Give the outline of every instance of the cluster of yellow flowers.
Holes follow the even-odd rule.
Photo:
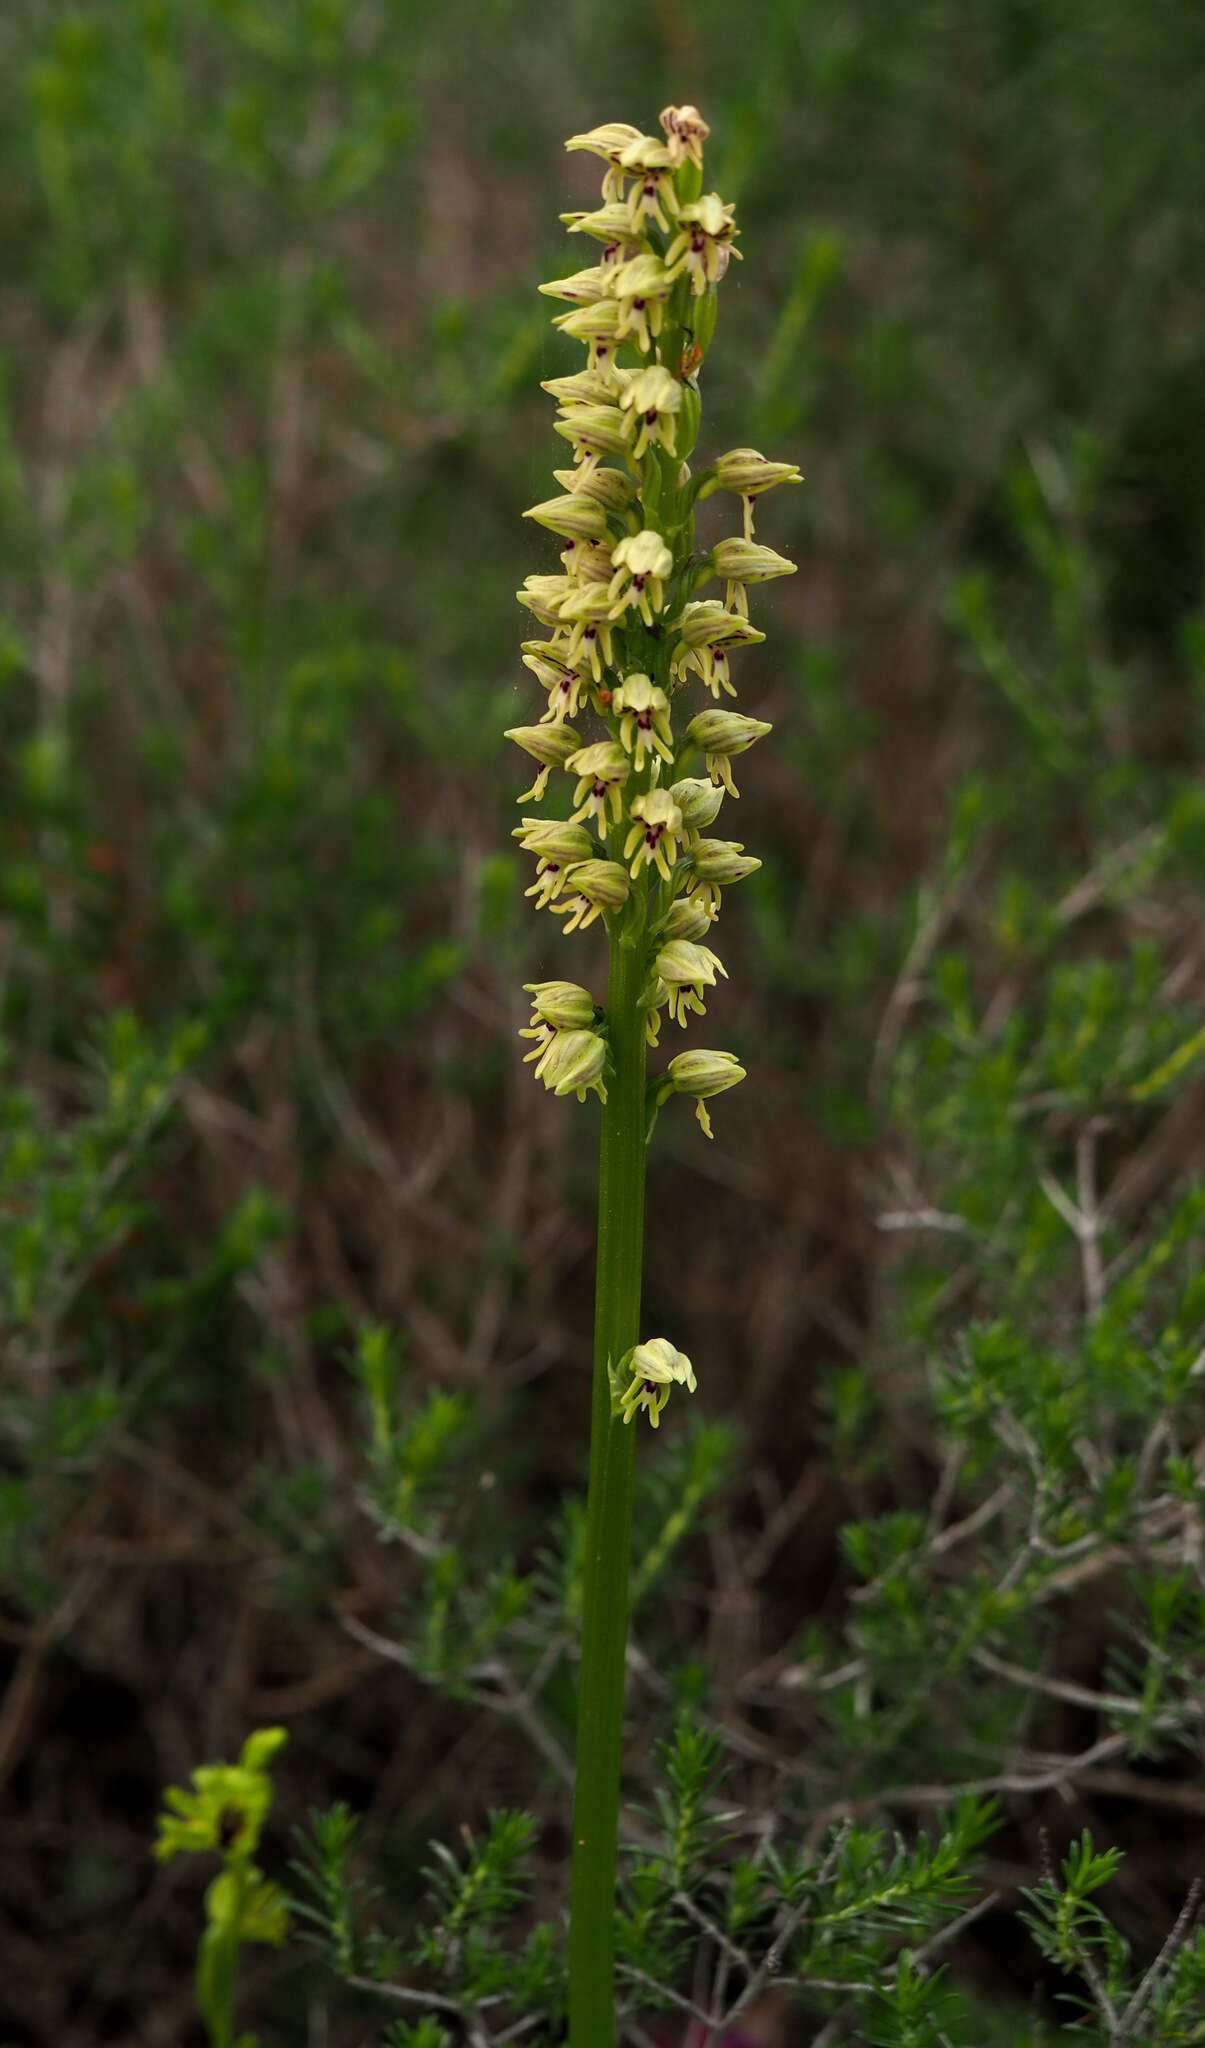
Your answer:
[[[709,939],[724,890],[759,866],[739,842],[708,836],[726,796],[737,798],[732,762],[771,729],[767,723],[721,705],[736,694],[729,671],[732,652],[765,639],[748,618],[747,586],[793,572],[794,563],[754,539],[753,506],[764,490],[801,479],[797,467],[737,448],[693,475],[689,464],[700,422],[698,371],[715,328],[717,287],[737,251],[733,206],[702,186],[706,124],[693,106],[665,108],[659,138],[617,122],[569,137],[566,148],[591,152],[605,164],[599,208],[562,215],[569,231],[595,244],[596,261],[539,289],[568,306],[554,325],[587,348],[585,368],[543,384],[558,405],[555,430],[569,446],[574,466],[553,471],[562,493],[525,514],[562,540],[561,573],[529,575],[518,595],[544,634],[523,643],[523,659],[547,697],[538,722],[511,727],[507,735],[538,764],[535,780],[518,801],[540,803],[555,769],[573,785],[564,817],[524,816],[514,835],[537,864],[529,895],[572,931],[599,921],[644,952],[644,1024],[649,1044],[658,1045],[663,1012],[681,1025],[705,1010],[704,994],[725,971]],[[534,1071],[554,1093],[606,1096],[608,1051],[606,1013],[577,982],[530,983]],[[680,1053],[651,1085],[653,1107],[677,1093],[693,1096],[701,1128],[711,1137],[706,1100],[742,1080],[745,1071],[727,1051]],[[694,548],[694,506],[720,489],[741,498],[744,530],[702,554]],[[685,1378],[688,1364],[665,1378],[651,1370],[625,1397],[627,1417],[642,1403],[655,1421],[672,1377]],[[675,726],[675,710],[693,675],[713,700]],[[724,584],[724,600],[695,596],[713,578]],[[586,715],[598,723],[594,736],[578,728]]]

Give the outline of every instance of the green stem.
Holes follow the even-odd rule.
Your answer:
[[[645,1166],[645,1030],[638,1004],[645,967],[643,943],[611,933],[607,1017],[615,1071],[602,1112],[593,1393],[570,1898],[569,2027],[571,2048],[614,2048],[613,1995],[615,1876],[622,1741],[635,1428],[612,1416],[609,1368],[639,1341]]]

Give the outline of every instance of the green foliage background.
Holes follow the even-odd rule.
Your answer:
[[[636,1624],[662,1681],[636,1697],[633,1777],[678,1704],[704,1703],[747,1767],[785,1757],[805,1816],[931,1776],[974,1777],[1016,1730],[953,1678],[1007,1621],[973,1571],[910,1603],[936,1485],[951,1522],[992,1493],[1000,1391],[1040,1436],[1054,1544],[1112,1527],[1123,1553],[1157,1461],[1190,1523],[1198,1512],[1201,1197],[1205,670],[1205,19],[1191,0],[854,0],[840,7],[505,0],[127,0],[7,0],[0,27],[0,1415],[1,2038],[16,2045],[187,2041],[196,1891],[148,1861],[158,1789],[268,1720],[291,1728],[278,1808],[349,1799],[399,1914],[420,1890],[426,1839],[509,1805],[536,1812],[536,1904],[555,1914],[565,1859],[563,1788],[519,1728],[472,1688],[433,1688],[511,1623],[519,1580],[572,1587],[573,1506],[585,1464],[594,1112],[547,1101],[517,1061],[522,980],[566,971],[568,947],[523,905],[503,726],[531,714],[513,590],[547,560],[520,510],[549,492],[555,446],[540,378],[577,365],[534,289],[563,262],[557,213],[593,194],[593,166],[561,150],[569,131],[694,99],[712,124],[708,180],[737,202],[743,237],[706,374],[704,447],[753,442],[806,472],[758,524],[801,572],[764,595],[743,703],[777,727],[742,777],[742,837],[765,861],[732,915],[715,1030],[751,1072],[717,1112],[714,1150],[667,1112],[651,1152],[647,1318],[695,1359],[707,1421],[733,1423],[726,1490]],[[1127,1850],[1126,1932],[1153,1953],[1199,1865],[1198,1564],[1186,1547],[1180,1605],[1149,1583],[1024,1584],[1049,1617],[1042,1649],[1066,1680],[1116,1684],[1128,1614],[1141,1693],[1152,1643],[1184,1643],[1177,1684],[1147,1699],[1148,1780],[1014,1797],[994,1882],[1037,1884],[1043,1825],[1063,1844],[1086,1820]],[[355,2039],[306,1972],[274,1955],[249,1967],[267,2039]],[[878,1674],[871,1714],[854,1680],[801,1724],[764,1685],[846,1631]],[[967,1996],[1063,1982],[991,1917],[965,1952]],[[421,1500],[444,1530],[489,1515],[433,1588],[420,1551],[378,1541]],[[1087,1171],[1101,1202],[1105,1306],[1048,1184],[1083,1199]],[[359,1331],[394,1331],[407,1422],[385,1415]],[[1091,1745],[1086,1709],[1047,1707],[1029,1737],[1049,1751]],[[682,1440],[678,1482],[698,1508],[724,1446]],[[385,1663],[347,1624],[407,1627],[412,1668]],[[566,1667],[549,1707],[565,1741],[573,1687]],[[931,1687],[936,1628],[953,1690]],[[645,1548],[664,1527],[651,1473]]]

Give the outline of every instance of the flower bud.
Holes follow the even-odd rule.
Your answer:
[[[626,536],[613,548],[612,557],[615,572],[608,591],[617,617],[629,605],[636,604],[646,625],[651,627],[664,601],[663,579],[673,571],[673,555],[656,529],[646,528],[637,534]]]
[[[540,859],[554,862],[560,866],[588,860],[594,851],[594,844],[588,832],[580,825],[566,821],[525,818],[520,825],[512,830],[512,835],[519,840],[524,851],[535,853]]]
[[[679,647],[675,649],[675,664],[681,650],[707,645],[732,644],[756,644],[764,641],[766,636],[738,614],[727,611],[718,599],[690,601],[673,627],[679,636]]]
[[[560,216],[570,233],[584,233],[605,244],[625,243],[634,239],[630,213],[626,203],[617,200],[591,211],[573,211]]]
[[[630,379],[635,373],[628,371],[622,378],[617,370],[610,378],[595,370],[586,369],[572,374],[543,380],[540,387],[556,399],[561,406],[568,407],[577,404],[614,404],[626,379]]]
[[[609,280],[601,265],[594,265],[580,270],[565,277],[540,284],[537,288],[541,294],[563,300],[575,305],[588,305],[596,303],[609,296]]]
[[[631,124],[622,122],[609,122],[597,126],[591,130],[577,133],[566,140],[564,146],[567,151],[588,151],[608,161],[618,163],[621,152],[629,145],[642,139],[642,131]]]
[[[579,472],[570,469],[553,471],[554,478],[567,490],[595,499],[609,511],[621,514],[627,509],[638,488],[637,479],[624,471],[612,468],[596,468],[587,476],[579,478]]]
[[[533,1018],[546,1023],[559,1030],[579,1030],[591,1027],[595,1020],[597,1007],[589,991],[580,985],[561,979],[524,985],[525,992],[531,994]]]
[[[556,623],[561,602],[571,589],[570,581],[567,575],[529,575],[524,581],[523,588],[515,593],[517,601],[524,605],[542,623],[552,625]]]
[[[609,584],[613,574],[611,560],[613,536],[608,532],[603,540],[569,539],[561,558],[575,588],[587,583]]]
[[[669,986],[680,985],[714,986],[717,971],[726,978],[726,973],[717,955],[709,948],[682,940],[674,940],[663,946],[657,954],[654,969],[657,976]]]
[[[616,406],[583,406],[574,405],[566,415],[554,422],[554,431],[570,442],[579,461],[592,454],[627,454],[633,434],[632,420]]]
[[[650,441],[659,441],[671,454],[675,452],[674,417],[683,405],[683,388],[662,365],[652,365],[626,383],[620,398],[621,409],[631,412],[637,425],[637,437],[632,450],[633,459],[639,459]]]
[[[659,117],[666,139],[671,162],[677,167],[689,158],[697,166],[701,168],[703,159],[703,143],[711,130],[695,106],[687,104],[682,106],[666,106]]]
[[[699,495],[704,498],[717,489],[723,488],[745,495],[755,495],[784,483],[802,482],[802,476],[796,464],[770,461],[754,449],[742,448],[729,451],[718,458],[714,465],[715,477],[704,486]]]
[[[772,549],[731,536],[717,543],[711,555],[715,574],[735,584],[767,580],[796,572],[797,565]]]
[[[660,936],[663,942],[678,939],[696,942],[706,937],[714,921],[705,907],[690,897],[680,897],[672,903],[660,926]],[[665,1000],[663,995],[657,1000]]]
[[[605,833],[609,809],[615,825],[619,823],[622,813],[622,786],[631,774],[631,763],[622,747],[609,739],[580,748],[566,763],[568,770],[578,777],[574,795],[574,820],[597,818],[600,834]]]
[[[643,253],[620,264],[612,273],[611,288],[619,302],[619,316],[615,331],[616,338],[632,337],[643,352],[647,353],[662,324],[664,303],[674,288],[675,279],[659,256]]]
[[[727,885],[743,879],[760,867],[762,863],[756,858],[744,856],[741,843],[702,838],[695,842],[690,852],[691,871],[697,881]]]
[[[722,804],[724,791],[710,780],[699,778],[686,778],[674,784],[669,792],[680,809],[684,826],[691,831],[701,831],[714,822]]]
[[[605,508],[587,494],[574,492],[543,502],[527,509],[522,516],[533,519],[554,533],[569,538],[602,539],[608,532]]]

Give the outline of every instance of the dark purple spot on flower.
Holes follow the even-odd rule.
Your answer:
[[[655,424],[658,417],[658,413],[656,408],[652,408],[645,413],[645,421],[647,425],[651,426]]]

